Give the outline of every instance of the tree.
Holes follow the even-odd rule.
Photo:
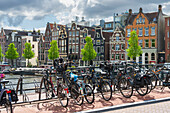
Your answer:
[[[15,48],[15,44],[14,43],[10,43],[8,46],[8,49],[5,56],[7,59],[11,59],[11,64],[13,67],[13,60],[19,57],[19,55],[17,51],[17,48]]]
[[[29,59],[33,58],[35,54],[32,50],[31,43],[27,43],[29,42],[25,43],[25,47],[23,57],[26,59],[28,59],[28,66],[30,64],[29,61]]]
[[[129,47],[126,51],[129,53],[127,55],[131,58],[136,59],[137,56],[141,56],[139,55],[143,53],[140,46],[138,44],[138,37],[136,33],[136,31],[132,31],[130,34],[130,39],[128,41],[129,43]]]
[[[40,30],[36,31],[39,33],[40,33]]]
[[[84,47],[81,51],[82,56],[83,54],[82,60],[85,61],[90,61],[91,62],[94,58],[95,60],[95,58],[97,54],[93,47],[93,45],[91,37],[88,37],[88,35],[85,39],[86,43]],[[90,64],[91,64],[91,63],[90,62]]]
[[[3,56],[1,45],[0,46],[0,62],[4,61],[3,60],[3,58],[4,54]]]
[[[52,40],[52,42],[50,44],[51,46],[49,50],[47,51],[49,52],[48,57],[49,59],[53,60],[53,64],[54,63],[54,59],[58,58],[59,56],[59,50],[57,45],[57,41],[56,40]]]

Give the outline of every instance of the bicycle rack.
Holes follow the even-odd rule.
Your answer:
[[[22,96],[23,94],[23,102],[30,102],[29,99],[29,98],[26,93],[24,89],[22,92],[23,92]]]
[[[40,91],[40,87],[35,79],[34,79],[33,83],[34,82],[35,89],[35,93],[39,93]]]
[[[9,83],[11,89],[15,90],[13,86],[11,80]]]

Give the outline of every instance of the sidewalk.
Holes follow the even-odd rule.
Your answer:
[[[140,96],[136,93],[135,92],[131,98],[124,98],[120,93],[120,92],[115,93],[115,95],[113,92],[112,99],[109,101],[104,101],[100,94],[98,96],[96,93],[95,98],[95,102],[92,104],[88,104],[85,100],[84,103],[82,106],[77,105],[71,100],[70,99],[69,104],[67,108],[62,107],[60,104],[58,99],[54,99],[50,100],[53,102],[47,101],[39,103],[34,103],[26,105],[14,105],[14,113],[61,113],[76,112],[87,111],[93,109],[103,108],[111,106],[121,105],[129,103],[142,102],[148,100],[153,100],[163,98],[170,97],[170,90],[167,88],[165,88],[164,92],[161,92],[161,90],[155,89],[149,94],[145,96]],[[5,109],[0,109],[0,113],[6,113]],[[126,112],[120,110],[124,110],[124,109],[120,109],[115,111],[120,112]],[[135,107],[134,110],[137,110],[137,107]],[[150,106],[150,104],[149,104],[146,106]],[[130,107],[129,110],[131,110],[131,108]],[[36,97],[37,99],[37,96],[33,96]],[[156,104],[155,104],[153,105],[158,105]],[[128,108],[124,108],[127,109],[129,109]],[[169,104],[168,107],[170,104],[170,102]],[[31,97],[33,97],[32,95]]]

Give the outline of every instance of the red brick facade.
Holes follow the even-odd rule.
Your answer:
[[[170,22],[169,24],[170,20],[170,17],[165,17],[165,60],[166,62],[170,62]]]

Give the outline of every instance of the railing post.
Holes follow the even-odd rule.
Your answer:
[[[20,87],[20,94],[24,94],[22,93],[23,91],[23,75],[21,71],[21,75],[19,76],[21,76]]]

